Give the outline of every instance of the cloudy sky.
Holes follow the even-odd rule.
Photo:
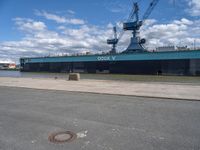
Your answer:
[[[117,24],[118,28],[118,32],[121,33],[121,23],[127,19],[132,8],[132,4],[135,0],[63,0],[0,0],[0,62],[18,62],[20,57],[28,57],[69,54],[90,52],[97,53],[106,52],[110,50],[110,46],[106,45],[106,39],[112,37],[112,27]],[[194,47],[194,40],[197,46],[200,46],[200,0],[160,0],[160,1],[149,18],[142,27],[140,35],[148,40],[145,47],[151,50],[158,46],[173,45]],[[124,50],[128,45],[131,34],[126,32],[117,47],[118,51]],[[140,8],[140,15],[141,19],[151,0],[138,0]]]

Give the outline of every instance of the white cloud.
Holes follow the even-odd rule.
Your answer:
[[[192,16],[200,16],[200,0],[185,0],[188,2],[188,6],[191,8],[187,9],[187,12]]]
[[[99,51],[107,51],[111,48],[106,44],[106,40],[112,32],[112,29],[108,29],[107,27],[100,27],[92,25],[81,25],[77,28],[61,26],[57,26],[57,32],[49,30],[46,25],[42,22],[32,20],[32,19],[17,18],[13,20],[17,26],[17,29],[24,32],[25,36],[19,41],[6,41],[0,43],[0,60],[5,58],[9,58],[16,61],[21,57],[28,56],[28,57],[43,56],[59,54],[74,53],[85,51],[92,51],[90,52]]]
[[[9,63],[8,64],[12,63],[16,63],[12,60],[10,59],[1,59],[0,61],[0,65],[2,63],[7,63],[5,64]]]
[[[185,18],[183,18],[179,20],[175,20],[170,23],[166,24],[159,24],[147,25],[147,26],[142,28],[141,35],[147,39],[147,44],[146,46],[152,49],[158,46],[174,45],[183,46],[187,45],[190,47],[192,47],[195,39],[198,46],[200,46],[200,41],[199,43],[200,38],[199,33],[199,25],[197,24],[198,20],[194,21],[189,20]]]
[[[15,18],[14,20],[19,29],[23,31],[31,31],[29,32],[36,31],[42,31],[46,29],[46,26],[44,22],[38,21],[33,21],[32,19],[20,18]]]
[[[58,26],[57,29],[59,30],[63,30],[67,28],[64,26]]]
[[[180,25],[192,25],[193,23],[194,22],[185,18],[180,19],[182,20],[174,20],[173,23]]]
[[[90,25],[86,23],[75,27],[63,24],[54,27],[59,30],[49,30],[48,25],[43,22],[30,19],[20,18],[16,18],[14,19],[17,29],[24,32],[24,37],[18,41],[8,41],[0,42],[0,60],[11,59],[9,60],[17,61],[21,57],[27,56],[28,57],[45,56],[50,55],[65,54],[90,51],[95,53],[105,51],[103,52],[108,52],[111,48],[111,46],[106,44],[106,40],[113,37],[112,24],[110,23],[104,26]],[[146,21],[145,25],[141,29],[141,37],[145,37],[147,41],[146,47],[152,49],[158,46],[169,45],[179,45],[179,44],[191,46],[196,39],[196,45],[200,47],[200,30],[199,23],[200,25],[200,20],[191,21],[191,20],[184,18],[181,19],[172,21],[167,24],[158,24],[156,20],[152,19]],[[121,51],[126,49],[129,43],[131,35],[131,32],[125,32],[124,36],[119,43],[117,49]],[[122,27],[120,23],[117,23],[118,27]]]
[[[72,10],[68,10],[67,12],[73,15],[76,13]]]
[[[76,25],[80,25],[85,24],[85,21],[81,19],[72,18],[68,18],[61,16],[57,16],[59,15],[49,13],[45,11],[40,11],[36,10],[35,13],[36,15],[45,17],[46,19],[56,21],[58,23],[72,24]],[[70,11],[71,13],[73,12],[71,11]]]
[[[108,23],[107,27],[109,28],[113,28],[115,26],[111,23]]]
[[[65,21],[67,22],[65,23],[68,23],[76,25],[81,25],[86,23],[82,20],[80,19],[69,19]]]
[[[145,26],[149,26],[154,24],[158,21],[154,19],[148,19],[144,22]]]

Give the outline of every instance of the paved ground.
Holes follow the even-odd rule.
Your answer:
[[[0,149],[3,150],[80,150],[152,150],[200,150],[200,101],[189,101],[158,99],[143,98],[124,96],[108,95],[58,91],[39,90],[19,88],[9,87],[0,87]],[[74,132],[81,136],[71,143],[59,144],[53,144],[48,141],[48,134],[55,131],[64,131],[69,130]]]
[[[183,99],[196,100],[200,100],[200,85],[189,84],[164,82],[143,82],[123,81],[101,80],[81,80],[77,82],[78,81],[69,81],[62,79],[57,79],[57,80],[50,78],[46,79],[42,78],[35,79],[29,78],[20,78],[4,77],[0,77],[0,86],[22,87],[40,89],[62,90],[67,91],[88,92],[95,93],[110,94],[127,95],[138,96],[155,97],[170,98]]]

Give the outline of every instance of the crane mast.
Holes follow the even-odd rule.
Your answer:
[[[111,54],[115,54],[116,52],[116,46],[118,42],[117,34],[117,30],[116,27],[113,27],[114,37],[113,39],[109,39],[107,40],[107,44],[113,45],[112,46],[112,48],[110,52]]]
[[[133,7],[134,11],[133,16],[132,15],[131,21],[127,22],[126,21],[123,25],[123,29],[126,31],[132,31],[132,35],[130,43],[128,47],[124,52],[125,53],[137,52],[141,52],[145,51],[145,50],[142,44],[139,35],[138,37],[139,30],[142,25],[142,21],[139,20],[139,7],[137,3],[134,3],[134,9]],[[134,17],[135,17],[135,21],[132,21]]]
[[[125,31],[130,30],[128,31],[132,31],[132,35],[130,43],[128,47],[124,52],[126,53],[137,52],[142,52],[146,51],[143,46],[144,43],[145,45],[146,40],[144,39],[140,39],[139,35],[139,31],[141,27],[148,18],[157,4],[159,0],[152,0],[152,1],[149,6],[147,10],[144,14],[142,20],[139,20],[139,8],[138,3],[134,3],[133,6],[134,12],[131,18],[131,20],[133,20],[135,16],[135,20],[133,21],[126,22],[123,24],[123,28]]]

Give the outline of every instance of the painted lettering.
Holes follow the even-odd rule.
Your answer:
[[[112,56],[112,60],[115,60],[116,58],[116,56]]]
[[[112,61],[116,60],[116,56],[98,56],[97,59],[99,61]]]
[[[110,60],[110,56],[100,56],[96,58],[98,59],[96,60],[101,61],[109,61]]]

